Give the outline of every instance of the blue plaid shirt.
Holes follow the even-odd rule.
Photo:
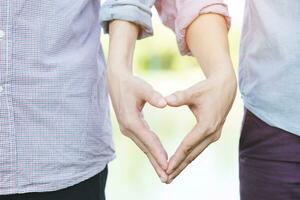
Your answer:
[[[57,190],[73,185],[91,177],[104,169],[108,162],[114,158],[108,100],[105,84],[105,64],[100,41],[100,1],[94,0],[0,0],[0,7],[0,195],[31,192],[40,192]],[[116,16],[120,19],[126,19],[126,9],[130,13],[130,9],[135,9],[136,15],[130,15],[132,20],[145,26],[149,32],[151,13],[150,6],[146,6],[149,10],[142,9],[137,6],[138,0],[127,1],[122,3],[112,0],[110,4],[103,9],[106,21],[114,19],[114,9],[120,10]],[[145,16],[144,22],[139,19],[141,15]],[[143,4],[148,1],[143,0]]]

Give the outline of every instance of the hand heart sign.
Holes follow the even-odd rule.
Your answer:
[[[208,79],[200,82],[185,90],[176,92],[164,98],[160,93],[156,91],[146,82],[132,75],[125,75],[117,78],[118,81],[110,81],[110,77],[108,77],[110,94],[112,102],[119,124],[121,132],[126,136],[133,140],[138,147],[146,154],[152,165],[163,183],[170,183],[210,144],[219,139],[226,117],[233,103],[236,93],[236,82],[220,79],[216,80]],[[143,116],[142,111],[146,103],[161,109],[167,106],[175,107],[184,106],[188,106],[194,115],[197,121],[196,125],[192,129],[183,140],[172,157],[168,161],[168,155],[159,138],[149,127]]]

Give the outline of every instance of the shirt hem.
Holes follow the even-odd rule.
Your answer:
[[[116,156],[114,155],[109,158],[105,160],[102,160],[100,161],[104,164],[99,165],[97,164],[96,166],[89,170],[89,172],[77,178],[72,177],[68,179],[73,181],[66,181],[66,183],[55,186],[44,187],[44,186],[41,188],[36,188],[32,187],[27,189],[11,189],[1,190],[1,191],[0,195],[4,195],[23,194],[27,193],[44,192],[51,192],[56,191],[70,187],[80,183],[94,176],[104,170],[106,166],[110,161],[114,160]],[[49,184],[50,185],[54,183]]]
[[[260,119],[269,125],[273,127],[281,129],[291,134],[298,136],[300,136],[300,130],[299,130],[295,128],[287,127],[276,121],[271,119],[264,115],[252,106],[251,105],[250,103],[245,100],[245,98],[243,98],[244,100],[244,105],[246,109],[247,109],[255,115]]]

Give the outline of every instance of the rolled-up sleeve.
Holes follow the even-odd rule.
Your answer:
[[[152,21],[151,18],[152,16],[151,9],[154,4],[155,0],[106,0],[102,6],[100,12],[100,21],[105,33],[109,33],[109,22],[116,19],[132,22],[140,26],[140,30],[138,39],[140,39],[153,35]]]
[[[157,0],[155,5],[163,23],[170,28],[176,33],[178,45],[182,55],[192,55],[186,41],[186,30],[191,23],[200,15],[206,13],[214,13],[219,14],[225,17],[227,24],[228,30],[230,26],[230,18],[228,12],[227,5],[221,0]]]

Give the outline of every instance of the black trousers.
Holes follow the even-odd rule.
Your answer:
[[[107,177],[108,170],[107,167],[104,170],[93,177],[87,180],[73,186],[63,189],[57,191],[32,193],[18,194],[0,196],[0,200],[105,200],[105,188]]]
[[[270,126],[249,111],[246,112],[240,140],[240,171],[240,188],[241,200],[300,200],[300,137],[280,129]]]

